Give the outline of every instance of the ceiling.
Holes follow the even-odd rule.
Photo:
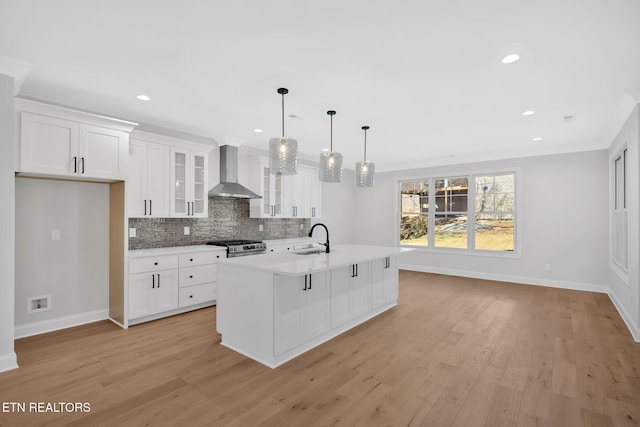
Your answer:
[[[394,1],[330,0],[319,2],[275,0],[194,1],[0,0],[0,57],[23,64],[27,72],[17,94],[209,138],[221,145],[231,140],[266,151],[269,139],[281,135],[281,99],[277,87],[287,87],[285,136],[297,139],[302,157],[316,160],[320,151],[330,146],[330,123],[326,110],[336,109],[333,125],[334,150],[343,153],[347,169],[363,158],[363,125],[369,125],[367,159],[375,162],[379,171],[488,159],[607,148],[606,128],[625,93],[640,88],[640,1],[636,0],[450,0],[398,0]],[[501,58],[513,52],[522,55],[518,62],[504,65]],[[146,103],[135,98],[144,93],[152,99]],[[536,110],[536,115],[522,116],[524,110]]]

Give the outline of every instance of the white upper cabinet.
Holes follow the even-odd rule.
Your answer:
[[[250,217],[255,218],[281,218],[287,216],[283,210],[284,193],[283,186],[284,176],[271,174],[269,166],[268,159],[263,158],[259,158],[252,165],[252,176],[253,184],[252,188],[256,189],[258,194],[262,196],[262,199],[250,199]]]
[[[79,161],[78,174],[84,176],[95,178],[122,180],[126,179],[127,175],[127,169],[129,134],[121,131],[89,125],[81,124],[79,128],[79,138],[78,147]]]
[[[269,168],[268,159],[260,157],[252,164],[253,178],[253,188],[257,189],[258,194],[262,195],[262,199],[251,199],[250,204],[250,217],[255,218],[319,218],[321,210],[320,182],[318,178],[318,169],[308,166],[299,166],[297,174],[284,176],[271,174]]]
[[[319,179],[319,171],[316,169],[304,170],[305,178],[303,195],[305,195],[304,214],[305,218],[321,218],[321,182]]]
[[[128,204],[127,211],[129,217],[165,217],[204,218],[208,216],[208,145],[140,131],[133,131],[130,144],[129,157],[130,169],[126,187]]]
[[[208,215],[208,174],[207,170],[208,166],[208,153],[179,148],[171,147],[171,174],[170,197],[170,217],[206,218]]]
[[[129,133],[136,124],[27,100],[16,99],[16,108],[19,113],[20,127],[20,160],[17,166],[18,172],[24,175],[45,176],[104,181],[126,180],[128,171]]]
[[[126,186],[128,197],[128,217],[169,217],[169,189],[171,181],[170,174],[170,146],[134,139],[130,139],[129,174]]]

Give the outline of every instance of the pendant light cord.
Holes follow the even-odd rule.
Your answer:
[[[285,139],[285,128],[284,109],[284,91],[282,94],[282,139]]]
[[[369,128],[369,126],[363,126],[362,128],[364,131],[364,162],[366,162],[366,141],[367,131]]]
[[[276,92],[282,95],[282,138],[284,141],[285,137],[285,131],[284,102],[284,95],[288,93],[288,89],[284,88],[279,88]]]
[[[332,110],[327,111],[327,113],[330,117],[331,121],[330,119],[330,153],[332,156],[333,152],[333,137],[332,139],[333,131],[333,117],[336,113],[336,111]]]

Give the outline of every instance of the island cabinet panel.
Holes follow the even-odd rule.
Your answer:
[[[359,263],[337,269],[331,271],[331,323],[332,327],[338,326],[369,312],[371,305],[369,273],[369,263]]]
[[[301,256],[296,250],[270,253],[253,257],[240,257],[221,260],[218,265],[219,287],[216,328],[221,335],[221,344],[267,366],[274,368],[325,342],[397,305],[397,269],[396,256],[406,250],[397,248],[356,245],[338,245],[333,252]]]
[[[306,339],[306,287],[303,288],[301,277],[289,276],[275,276],[274,318],[275,334],[275,348],[274,352],[276,355],[303,343]],[[305,280],[308,276],[304,276]]]
[[[398,296],[398,284],[397,257],[386,257],[384,258],[375,260],[371,262],[371,304],[374,309],[388,302],[397,300]]]
[[[274,283],[274,312],[275,342],[274,355],[278,355],[295,347],[326,332],[330,329],[330,297],[328,277],[326,271],[302,276],[286,276],[276,275]]]

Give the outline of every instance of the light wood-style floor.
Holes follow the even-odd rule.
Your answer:
[[[634,343],[607,295],[401,271],[399,306],[273,371],[219,345],[220,336],[215,333],[215,307],[122,330],[106,321],[16,341],[20,369],[0,374],[0,402],[90,402],[92,412],[71,414],[32,414],[0,413],[0,426],[52,425],[173,426],[319,426],[323,425],[460,426],[637,426],[640,422],[640,344]]]

